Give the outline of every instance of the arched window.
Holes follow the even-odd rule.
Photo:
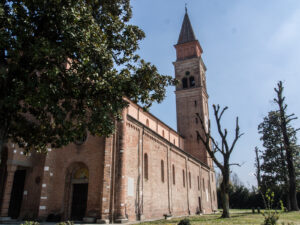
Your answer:
[[[195,118],[195,121],[197,125],[198,123],[198,118]]]
[[[149,127],[149,121],[150,120],[146,119],[146,126]]]
[[[175,185],[175,167],[173,163],[172,167],[173,179],[173,185]]]
[[[189,185],[191,189],[191,172],[189,172]]]
[[[214,182],[214,178],[212,173],[211,175],[212,179],[212,182]]]
[[[162,136],[165,137],[165,134],[163,129],[162,132]]]
[[[190,78],[189,76],[189,81],[190,87],[194,87],[195,85],[195,80],[193,76],[191,76]]]
[[[148,179],[148,156],[145,152],[144,157],[144,177],[147,181]]]
[[[74,142],[76,145],[82,145],[87,139],[87,132],[85,132],[81,135],[77,136]]]
[[[175,146],[176,141],[175,143],[175,139],[173,139],[173,143]]]
[[[183,78],[182,81],[182,87],[184,88],[188,88],[188,83],[187,78]]]
[[[197,176],[198,188],[199,191],[200,189],[200,180],[199,176]]]
[[[205,191],[205,181],[203,177],[203,191]]]
[[[164,184],[164,162],[165,161],[161,160],[161,179]]]
[[[183,174],[183,187],[185,187],[185,172],[186,171],[182,170]]]

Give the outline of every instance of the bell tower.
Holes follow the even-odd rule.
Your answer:
[[[202,48],[199,42],[196,38],[192,27],[190,21],[188,14],[186,10],[179,37],[177,44],[174,46],[176,50],[176,61],[173,63],[175,68],[175,77],[180,81],[175,90],[176,98],[177,124],[177,129],[180,135],[182,135],[185,139],[184,150],[204,163],[212,167],[212,162],[201,141],[197,139],[197,130],[201,130],[201,124],[196,115],[198,112],[207,127],[208,125],[209,114],[208,109],[208,96],[206,86],[206,67],[201,57],[203,52]]]

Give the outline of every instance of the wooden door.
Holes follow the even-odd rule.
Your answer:
[[[24,187],[26,174],[26,170],[17,170],[15,173],[14,177],[12,190],[11,194],[10,203],[9,207],[8,216],[14,219],[18,218],[20,213],[22,203]]]
[[[73,192],[71,210],[71,219],[74,220],[82,220],[85,215],[85,213],[87,205],[88,184],[89,183],[84,183],[80,184],[73,184]]]

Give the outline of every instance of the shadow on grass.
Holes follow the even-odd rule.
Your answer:
[[[204,216],[194,217],[188,218],[192,221],[196,221],[194,222],[201,221],[220,220],[218,221],[223,220],[229,220],[235,218],[240,218],[248,216],[253,213],[247,212],[245,213],[231,214],[230,218],[222,218],[221,216],[217,217],[213,216]]]
[[[148,223],[146,222],[141,224],[164,224],[177,224],[182,220],[185,218],[187,218],[192,222],[204,222],[213,221],[220,222],[225,221],[223,222],[229,221],[233,219],[237,219],[247,217],[250,215],[259,215],[258,213],[254,214],[252,212],[234,213],[236,212],[232,213],[231,214],[230,218],[223,218],[222,219],[221,214],[201,215],[202,216],[190,216],[178,218],[176,218],[169,220],[165,220],[153,221]]]

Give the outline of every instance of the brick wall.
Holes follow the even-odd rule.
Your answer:
[[[121,176],[117,176],[118,170],[118,157],[120,145],[119,140],[120,131],[108,138],[100,138],[89,135],[86,142],[81,145],[72,144],[60,149],[51,150],[47,156],[36,154],[25,156],[21,154],[21,149],[14,147],[9,148],[9,163],[18,163],[24,167],[14,166],[14,169],[21,168],[26,168],[27,172],[25,186],[25,192],[21,212],[21,217],[35,217],[46,218],[50,213],[62,214],[64,220],[70,218],[70,207],[72,190],[70,184],[71,176],[70,171],[78,166],[87,167],[89,172],[88,187],[88,200],[86,216],[108,219],[112,219],[112,215],[118,210],[118,197],[120,192],[125,195],[125,213],[129,220],[164,218],[164,214],[172,214],[176,216],[195,214],[199,209],[199,196],[201,201],[202,212],[209,213],[216,208],[217,203],[212,194],[215,190],[214,172],[206,165],[202,163],[196,158],[184,151],[180,146],[184,146],[184,139],[173,130],[151,115],[139,109],[133,118],[128,109],[125,137],[126,148],[124,154],[125,163]],[[146,153],[148,157],[148,179],[145,178],[145,164],[144,157]],[[124,188],[120,189],[118,185],[118,179],[125,179]],[[147,126],[145,118],[151,119],[155,126]],[[175,169],[175,185],[173,181],[173,164]],[[198,190],[198,176],[200,181],[200,190]],[[14,173],[12,169],[10,183]],[[9,202],[9,193],[8,191],[6,196]],[[163,164],[163,181],[162,178],[162,160]],[[136,104],[132,108],[137,109]],[[191,186],[189,174],[191,174]],[[203,178],[205,182],[203,188]],[[116,158],[114,162],[114,153]]]
[[[100,215],[101,201],[101,191],[103,177],[104,147],[104,138],[100,138],[89,135],[87,141],[81,145],[71,144],[61,149],[57,149],[50,152],[47,156],[45,164],[43,180],[42,181],[42,189],[39,213],[39,217],[45,218],[51,213],[61,213],[65,219],[70,218],[70,210],[72,189],[71,184],[71,176],[67,176],[69,170],[71,170],[73,166],[79,165],[83,165],[87,167],[89,172],[88,185],[88,197],[86,214],[90,213],[95,214],[91,211],[97,211]]]
[[[163,218],[163,215],[170,213],[177,216],[199,213],[199,196],[201,202],[202,212],[208,213],[212,212],[212,204],[210,200],[210,190],[215,190],[215,187],[208,188],[210,184],[210,173],[214,176],[214,172],[207,166],[175,146],[165,138],[158,134],[150,128],[136,119],[129,116],[128,118],[126,134],[127,145],[126,154],[126,169],[125,173],[126,187],[126,212],[130,220],[133,221],[139,218],[139,213],[141,213],[143,219],[155,219]],[[147,154],[148,164],[148,180],[145,176],[145,154]],[[162,181],[161,160],[164,165],[164,181]],[[173,181],[173,165],[175,169],[175,185]],[[205,179],[205,188],[203,188],[202,179]],[[190,183],[189,174],[191,174],[191,188]],[[198,179],[200,183],[198,188]]]

